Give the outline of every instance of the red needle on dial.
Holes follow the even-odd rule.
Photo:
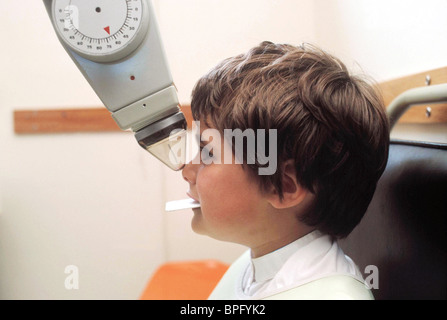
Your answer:
[[[110,35],[110,26],[108,26],[103,29]]]

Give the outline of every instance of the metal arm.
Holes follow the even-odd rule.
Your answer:
[[[115,1],[103,0],[88,1],[74,0],[43,0],[59,40],[73,61],[77,66],[122,130],[132,129],[140,146],[152,154],[172,169],[179,170],[185,165],[187,128],[186,120],[179,108],[179,101],[162,43],[154,9],[150,0]]]
[[[388,116],[390,120],[390,125],[392,129],[398,121],[400,117],[404,114],[407,109],[414,105],[440,103],[447,102],[447,84],[439,84],[441,85],[436,85],[412,89],[405,92],[398,96],[389,106],[387,110]]]

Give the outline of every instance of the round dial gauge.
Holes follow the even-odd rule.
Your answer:
[[[112,62],[123,58],[129,55],[141,44],[147,32],[149,21],[145,0],[54,0],[52,9],[54,22],[56,30],[64,42],[78,54],[90,60],[98,62]]]

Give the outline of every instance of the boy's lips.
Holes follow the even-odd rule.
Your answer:
[[[198,203],[200,203],[199,199],[198,201],[196,197],[192,196],[190,192],[189,191],[186,193],[188,197],[189,197]]]

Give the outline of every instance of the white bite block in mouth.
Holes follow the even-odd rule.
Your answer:
[[[201,207],[200,203],[192,199],[183,199],[185,200],[180,200],[168,202],[166,204],[165,211],[170,212],[188,209],[192,209],[199,208]]]

